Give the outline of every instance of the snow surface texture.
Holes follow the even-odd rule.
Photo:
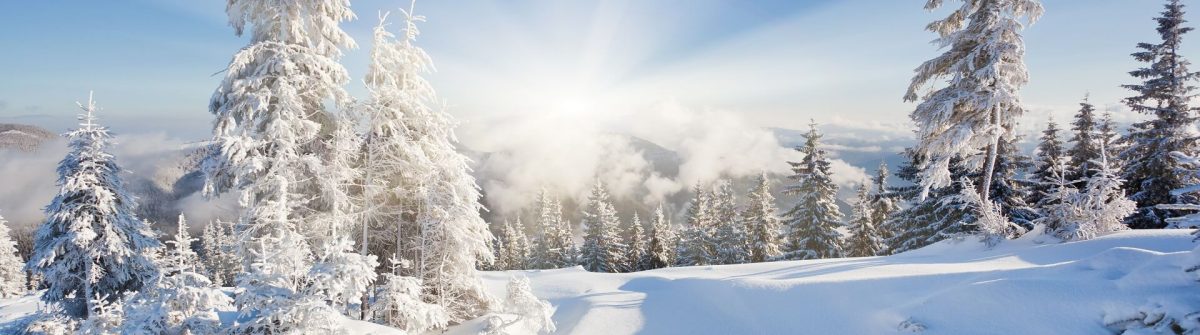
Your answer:
[[[580,268],[484,273],[485,281],[493,295],[503,296],[510,276],[515,272],[528,276],[537,297],[551,301],[559,334],[1098,334],[1113,333],[1102,322],[1107,317],[1124,317],[1154,299],[1194,290],[1197,284],[1181,269],[1194,245],[1189,230],[1124,231],[1081,242],[1060,243],[1047,236],[1032,233],[1020,239],[1006,241],[990,251],[974,239],[942,242],[922,249],[892,256],[778,262],[735,265],[672,268],[624,274],[590,273]],[[452,329],[449,334],[473,334],[485,326],[480,322],[471,322]]]
[[[518,272],[527,276],[537,297],[551,301],[558,334],[569,334],[1101,334],[1114,332],[1106,327],[1103,320],[1126,317],[1144,305],[1197,289],[1191,275],[1181,270],[1194,246],[1189,230],[1142,230],[1118,232],[1087,241],[1060,243],[1047,236],[1035,234],[1004,242],[990,251],[974,239],[944,241],[926,248],[891,256],[778,262],[735,265],[671,268],[626,274],[588,273],[577,267],[568,269],[495,272],[484,272],[486,287],[496,297],[505,297],[511,277]],[[0,333],[9,333],[38,307],[35,296],[0,300]],[[402,332],[365,322],[346,320],[344,324],[355,334],[397,334]],[[452,328],[447,334],[476,334],[488,327],[488,315]],[[221,312],[222,321],[232,322],[233,311]]]

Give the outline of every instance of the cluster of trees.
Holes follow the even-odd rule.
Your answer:
[[[414,44],[422,17],[404,11],[404,35],[398,38],[386,29],[386,14],[376,29],[366,84],[371,98],[355,102],[343,88],[350,78],[339,61],[343,49],[356,46],[338,24],[354,18],[347,0],[273,1],[230,0],[226,9],[237,34],[249,33],[251,42],[234,56],[209,105],[215,117],[212,142],[200,167],[206,178],[205,195],[238,197],[241,207],[236,221],[208,223],[196,245],[181,215],[175,235],[164,244],[149,223],[135,215],[136,201],[124,187],[119,166],[107,150],[110,134],[95,122],[95,105],[89,98],[80,128],[69,133],[71,151],[58,165],[60,192],[46,209],[46,222],[37,230],[33,254],[23,265],[0,221],[1,296],[24,293],[23,280],[27,269],[37,280],[46,307],[25,328],[30,333],[83,333],[92,334],[341,333],[345,317],[381,323],[415,333],[439,329],[492,312],[514,314],[531,329],[553,331],[548,305],[532,296],[528,283],[516,278],[507,302],[485,293],[476,269],[476,260],[492,261],[490,232],[481,217],[480,191],[469,171],[467,158],[455,150],[453,123],[449,115],[431,105],[438,98],[422,76],[432,69],[429,57]],[[216,311],[237,309],[235,322],[222,324]],[[501,334],[509,324],[498,324],[488,331]],[[219,289],[224,285],[238,288],[230,295]]]

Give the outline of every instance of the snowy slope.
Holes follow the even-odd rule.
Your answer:
[[[493,272],[484,274],[491,290],[502,297],[505,281],[516,272],[530,277],[535,293],[553,303],[559,334],[882,334],[917,332],[927,334],[1087,334],[1110,333],[1101,322],[1108,312],[1121,317],[1152,300],[1195,288],[1196,282],[1180,269],[1193,246],[1188,230],[1125,231],[1089,241],[1060,244],[1039,242],[1044,237],[1030,236],[987,250],[972,241],[940,243],[927,248],[895,256],[666,269],[629,274],[591,274],[579,268],[558,270]]]

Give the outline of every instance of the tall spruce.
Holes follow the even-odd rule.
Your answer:
[[[1157,21],[1161,43],[1139,43],[1133,58],[1148,65],[1129,73],[1141,83],[1122,86],[1134,92],[1134,96],[1125,99],[1125,103],[1134,111],[1150,116],[1149,120],[1133,124],[1124,140],[1130,145],[1119,155],[1125,167],[1122,172],[1127,192],[1132,200],[1137,202],[1138,210],[1125,221],[1130,227],[1138,229],[1167,227],[1166,219],[1178,215],[1177,211],[1155,207],[1161,204],[1187,204],[1200,203],[1193,194],[1172,194],[1172,190],[1183,188],[1190,183],[1186,167],[1170,154],[1175,151],[1190,157],[1198,152],[1191,129],[1195,120],[1195,108],[1188,106],[1195,87],[1190,85],[1200,74],[1188,71],[1189,62],[1180,55],[1182,37],[1194,28],[1184,26],[1184,5],[1178,0],[1169,0]]]
[[[891,217],[902,210],[899,199],[894,194],[890,192],[887,186],[890,173],[886,163],[881,163],[873,180],[874,191],[871,195],[870,205],[871,211],[871,224],[878,230],[881,240],[885,242],[895,236],[896,232],[889,230],[885,223]],[[881,253],[886,253],[888,248],[885,246]]]
[[[1059,170],[1067,164],[1069,158],[1064,154],[1063,143],[1059,138],[1059,128],[1052,118],[1047,124],[1047,128],[1043,131],[1036,149],[1034,161],[1034,169],[1027,179],[1032,186],[1028,196],[1028,203],[1039,209],[1044,209],[1058,201],[1058,197],[1050,197],[1055,193],[1060,192],[1058,183],[1061,179],[1069,181],[1068,177],[1060,174]]]
[[[645,229],[639,215],[635,213],[626,234],[627,236],[628,245],[626,258],[628,271],[640,271],[652,269],[650,268],[649,246],[646,237]]]
[[[806,143],[796,148],[804,157],[798,162],[789,162],[794,174],[788,178],[793,182],[784,189],[784,193],[796,198],[792,208],[784,214],[787,231],[787,240],[782,256],[789,259],[842,258],[843,250],[840,234],[837,229],[841,224],[841,214],[836,203],[837,187],[831,179],[830,164],[820,146],[821,135],[818,131],[816,124],[811,123],[809,132],[804,135]]]
[[[999,143],[991,185],[989,193],[991,195],[990,202],[996,204],[1002,215],[1008,220],[1027,230],[1033,228],[1033,222],[1038,216],[1036,209],[1028,204],[1030,189],[1026,183],[1019,180],[1033,164],[1029,157],[1022,155],[1017,145],[1018,138],[1002,138]]]
[[[717,260],[717,249],[715,241],[714,213],[711,192],[702,187],[699,182],[692,189],[693,197],[690,202],[687,212],[687,222],[680,235],[676,248],[676,264],[682,266],[706,265],[715,264]]]
[[[537,226],[541,233],[536,238],[534,245],[534,258],[532,266],[541,269],[550,269],[568,267],[574,264],[574,247],[571,228],[568,222],[562,219],[561,203],[550,195],[549,191],[543,189],[539,197],[539,213]]]
[[[879,255],[883,250],[884,246],[877,227],[873,224],[872,219],[871,194],[865,181],[859,185],[851,217],[848,223],[849,233],[845,241],[846,257],[866,257]]]
[[[715,218],[716,257],[719,264],[738,264],[747,262],[749,257],[745,227],[742,216],[736,207],[736,201],[731,182],[727,180],[720,180],[715,184],[713,192],[713,211]]]
[[[1078,187],[1082,187],[1082,181],[1090,177],[1097,168],[1091,163],[1099,160],[1099,145],[1095,109],[1086,95],[1084,99],[1080,104],[1081,108],[1075,115],[1071,130],[1073,134],[1069,142],[1072,146],[1066,153],[1070,160],[1071,174],[1067,176],[1068,180],[1080,180]]]
[[[588,198],[586,206],[582,214],[582,224],[584,228],[584,241],[580,251],[580,262],[586,270],[593,272],[623,272],[626,263],[625,254],[626,246],[619,231],[619,223],[615,209],[610,201],[608,193],[602,183],[597,181]]]
[[[897,186],[889,189],[889,194],[912,204],[886,220],[884,229],[892,232],[893,236],[885,241],[888,249],[887,253],[892,254],[920,248],[948,238],[972,232],[972,224],[976,219],[975,208],[960,197],[962,183],[955,183],[945,187],[929,190],[925,197],[922,197],[923,188],[920,182],[923,157],[911,148],[903,153],[909,160],[897,170],[897,175],[900,179],[908,181],[914,185]],[[967,174],[966,170],[956,159],[951,165],[951,173],[956,179],[960,179]]]
[[[920,181],[923,187],[922,197],[935,188],[949,186],[953,181],[951,161],[956,158],[966,159],[980,151],[986,152],[982,161],[970,160],[972,169],[979,166],[983,172],[983,179],[979,184],[982,199],[988,200],[1001,139],[1009,134],[1024,111],[1019,96],[1019,89],[1028,82],[1028,75],[1023,61],[1025,48],[1020,32],[1024,27],[1023,18],[1032,24],[1042,13],[1042,6],[1037,0],[962,0],[963,5],[952,9],[948,16],[927,25],[926,29],[939,35],[935,43],[946,51],[919,66],[904,97],[909,102],[922,101],[910,115],[917,124],[917,140],[916,153],[922,156]],[[925,9],[931,11],[938,9],[946,2],[942,0],[927,0]],[[926,94],[919,93],[941,80],[946,80],[945,86]]]
[[[58,164],[58,193],[45,209],[46,220],[36,232],[33,253],[26,265],[27,269],[41,278],[46,291],[41,296],[42,301],[59,304],[67,314],[85,319],[108,304],[117,302],[126,293],[140,290],[158,276],[158,267],[152,258],[153,251],[161,246],[149,224],[135,215],[136,201],[126,189],[121,176],[123,171],[112,155],[107,152],[111,137],[106,128],[97,124],[95,103],[90,96],[87,105],[79,104],[82,111],[80,127],[68,133],[70,151]]]
[[[656,209],[652,219],[650,236],[648,258],[649,256],[648,269],[654,269],[668,267],[675,263],[674,256],[674,252],[675,248],[672,236],[674,235],[669,224],[666,220],[661,203]]]
[[[775,199],[770,190],[770,182],[765,172],[757,177],[755,185],[750,191],[748,205],[744,216],[747,232],[749,262],[764,262],[777,257],[781,254],[782,222],[778,215],[778,211],[775,205]]]
[[[24,263],[17,251],[16,244],[12,237],[11,231],[6,220],[0,215],[0,298],[8,298],[26,293],[25,281],[26,283],[26,275],[24,269]]]

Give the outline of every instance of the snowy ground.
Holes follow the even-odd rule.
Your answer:
[[[1189,231],[1181,230],[1127,231],[1085,242],[1041,244],[1035,236],[1009,241],[991,251],[974,242],[947,242],[896,256],[667,269],[628,274],[597,274],[575,269],[495,272],[484,274],[491,291],[501,295],[509,275],[519,272],[529,276],[536,294],[555,305],[554,319],[561,334],[880,334],[920,332],[932,334],[1109,334],[1102,321],[1107,313],[1125,315],[1150,301],[1197,289],[1195,280],[1180,269],[1193,245]],[[900,325],[910,320],[913,325],[904,328]]]
[[[1042,243],[1036,235],[1008,242],[990,251],[971,241],[947,242],[896,256],[667,269],[628,274],[588,273],[579,268],[541,271],[486,272],[484,276],[490,290],[502,298],[509,276],[520,272],[530,278],[536,294],[554,304],[558,334],[874,334],[904,333],[947,334],[1099,334],[1112,332],[1102,324],[1105,317],[1123,317],[1149,302],[1192,298],[1178,293],[1196,289],[1194,278],[1180,270],[1194,244],[1188,230],[1125,231],[1086,242]],[[11,333],[18,321],[36,309],[37,299],[31,296],[0,301],[0,333]],[[347,320],[356,334],[380,334],[397,333],[385,327]],[[474,334],[482,327],[482,319],[451,329],[450,334]]]

